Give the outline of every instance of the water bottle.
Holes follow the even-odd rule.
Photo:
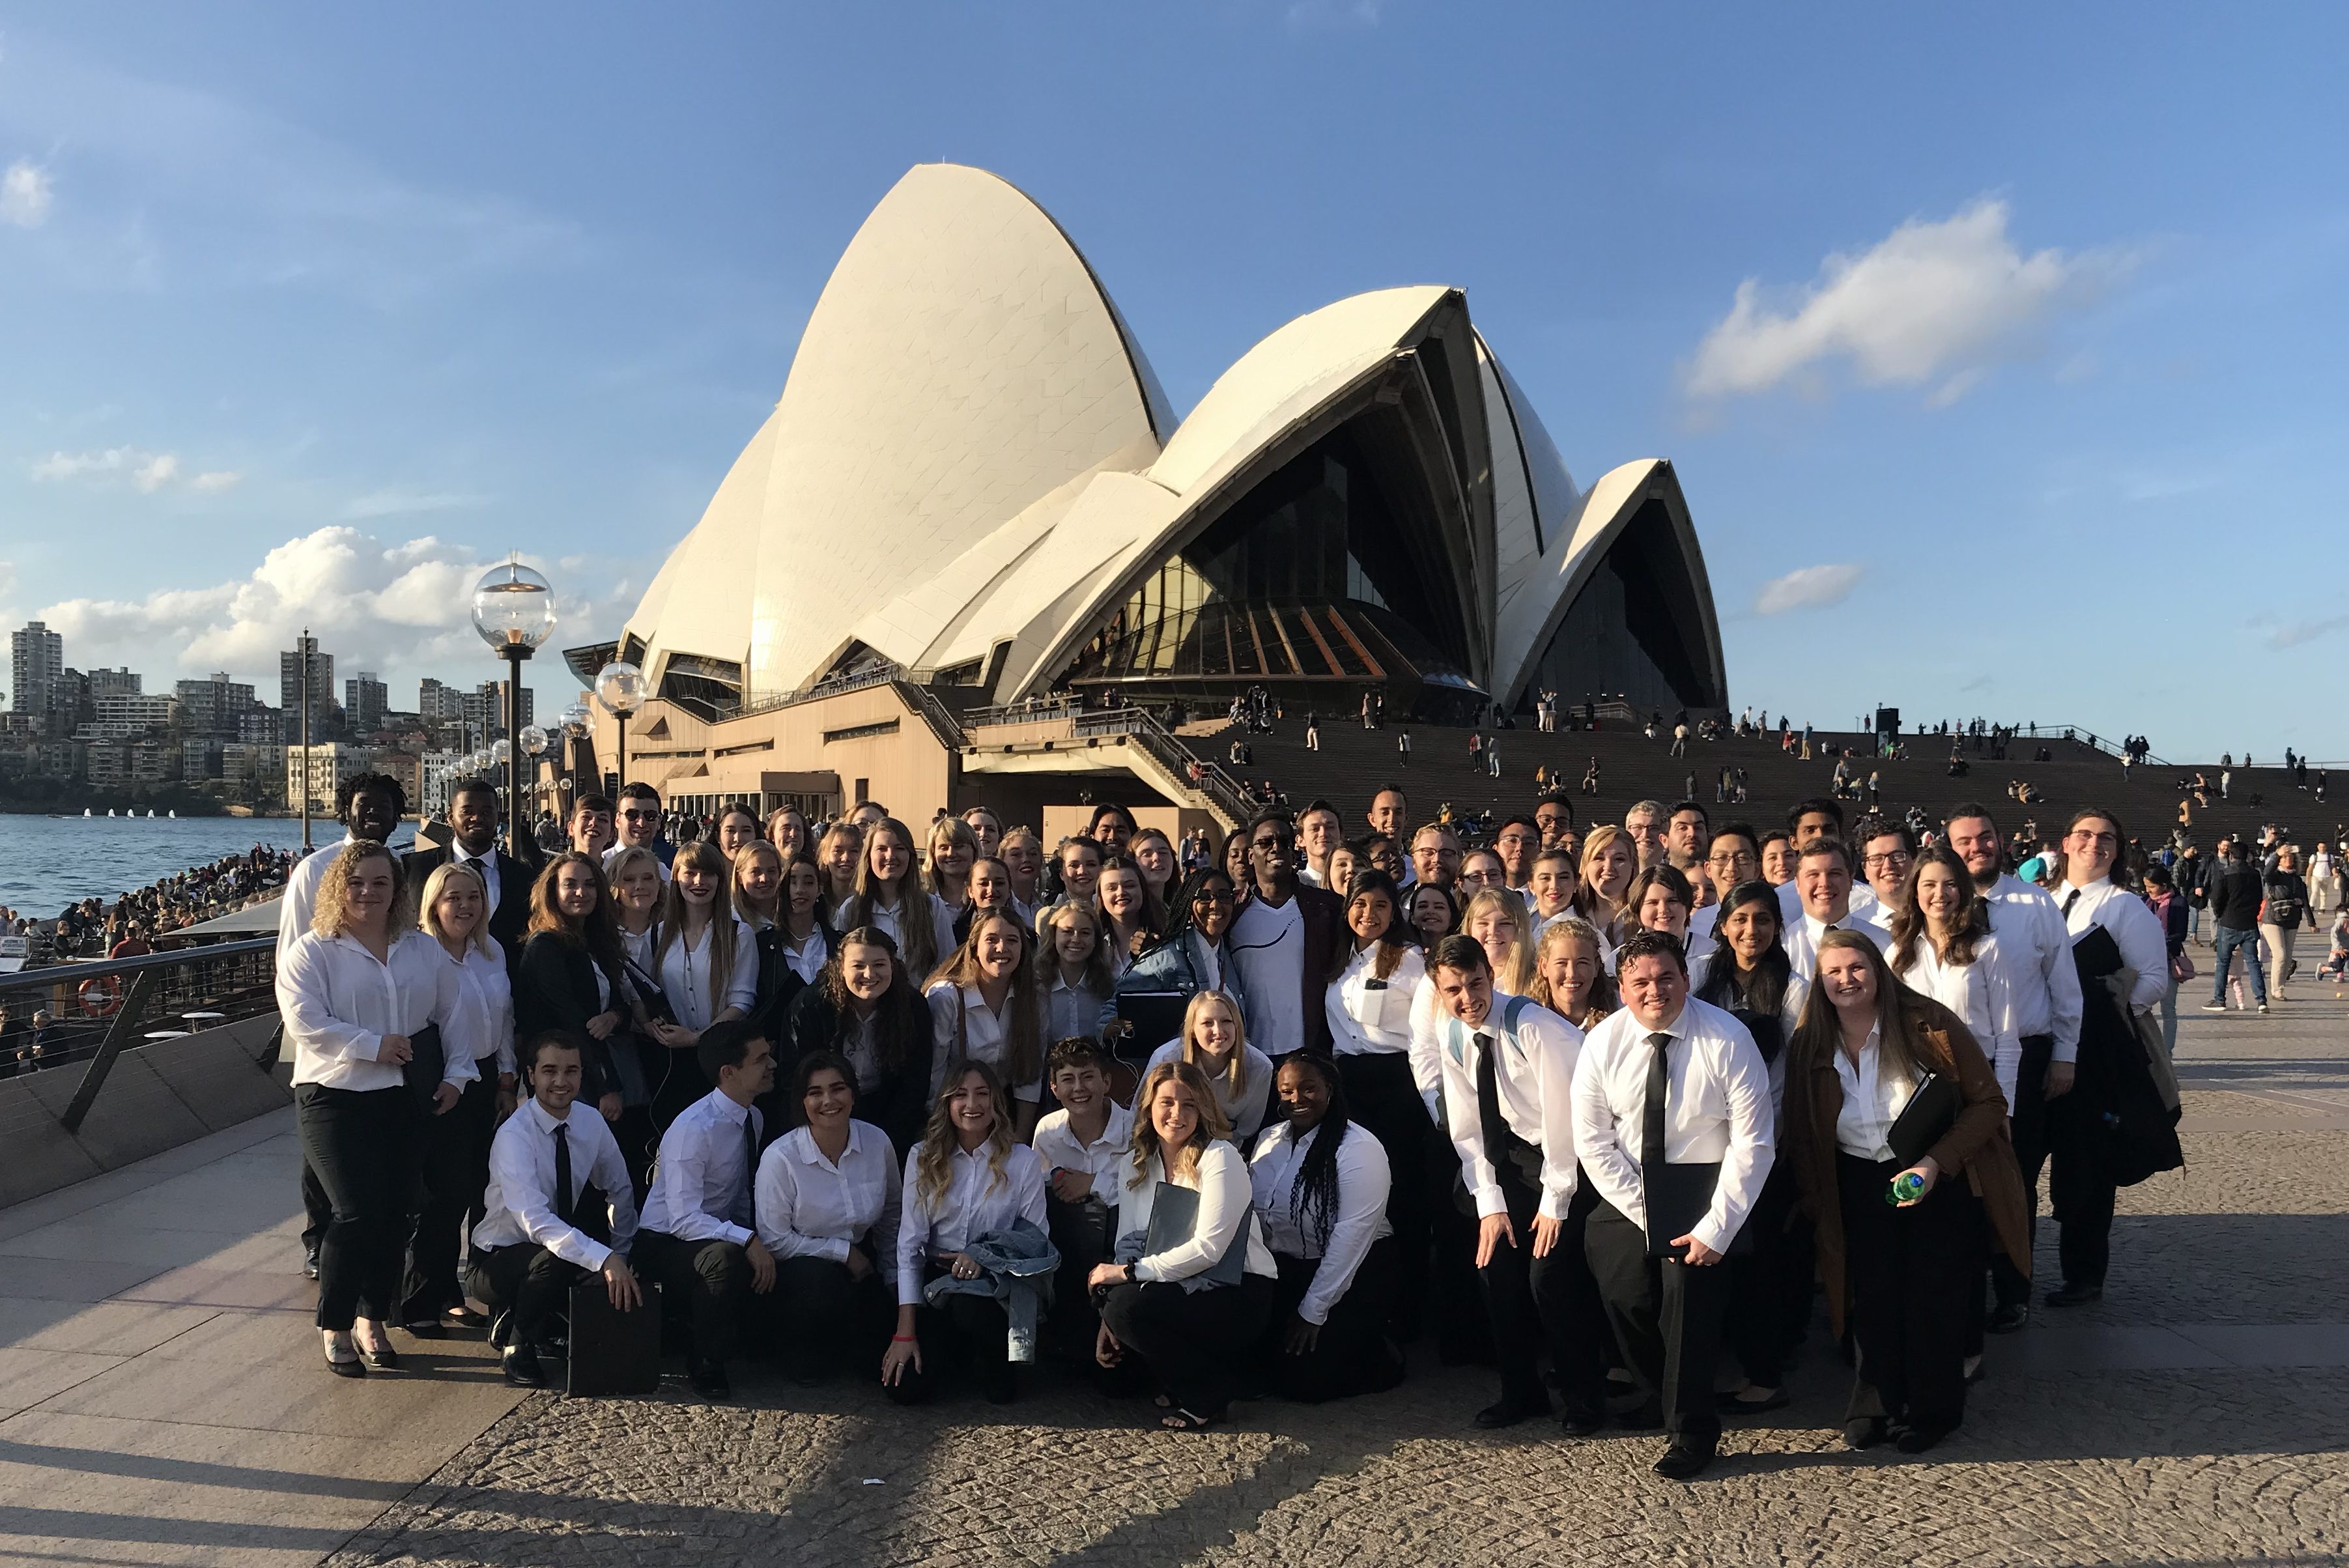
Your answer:
[[[1922,1197],[1926,1184],[1922,1175],[1912,1169],[1904,1172],[1895,1178],[1888,1187],[1886,1200],[1889,1205],[1896,1206]]]

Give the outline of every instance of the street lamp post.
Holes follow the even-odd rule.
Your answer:
[[[521,750],[528,755],[529,793],[534,804],[541,787],[540,771],[542,759],[549,744],[548,732],[534,723],[522,728],[519,737]]]
[[[589,711],[583,697],[573,701],[561,714],[561,728],[564,742],[564,787],[574,792],[574,800],[577,799],[576,767],[579,743],[587,736]]]
[[[597,674],[594,690],[596,700],[615,716],[617,784],[624,787],[626,782],[625,739],[628,717],[642,707],[646,694],[642,672],[636,665],[623,660],[606,664]]]
[[[505,695],[505,731],[510,738],[521,730],[521,668],[552,635],[555,623],[551,587],[543,576],[512,560],[484,574],[474,592],[472,617],[477,631],[509,667]],[[521,750],[503,740],[498,745],[506,772],[506,803],[510,853],[519,858],[526,857],[521,808]]]

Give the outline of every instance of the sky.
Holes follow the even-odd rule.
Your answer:
[[[2158,756],[2349,754],[2335,674],[2349,641],[2340,576],[2349,360],[2349,12],[2333,5],[1595,6],[1390,0],[1200,0],[1181,8],[1056,5],[92,5],[0,0],[0,625],[45,618],[78,668],[129,664],[150,686],[223,668],[274,697],[276,655],[306,623],[346,673],[375,668],[409,708],[419,676],[471,683],[498,670],[464,620],[472,580],[515,550],[556,585],[559,647],[610,639],[779,395],[807,315],[856,224],[909,165],[950,159],[998,171],[1040,201],[1085,252],[1181,410],[1282,321],[1356,291],[1415,282],[1457,285],[1583,485],[1633,457],[1671,456],[1687,492],[1722,619],[1733,702],[1833,726],[1868,708],[2146,733]],[[532,671],[543,713],[576,688],[549,659]]]

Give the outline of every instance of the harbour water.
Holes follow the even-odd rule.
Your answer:
[[[291,848],[301,844],[301,823],[295,819],[217,817],[177,818],[53,816],[0,814],[0,904],[36,919],[55,918],[69,902],[92,896],[108,898],[257,844]],[[343,831],[331,821],[314,821],[313,842],[320,845],[339,841]],[[409,833],[404,826],[396,837],[404,840]]]

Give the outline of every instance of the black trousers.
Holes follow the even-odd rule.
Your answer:
[[[300,1190],[306,1221],[301,1238],[306,1252],[322,1250],[324,1237],[332,1221],[332,1206],[324,1186],[305,1151],[302,1162]]]
[[[2026,1211],[2026,1237],[2035,1241],[2039,1179],[2048,1155],[2048,1122],[2050,1105],[2044,1095],[2044,1082],[2053,1050],[2053,1035],[2023,1036],[2015,1099],[2012,1113],[2012,1142],[2023,1181]],[[1995,1298],[2002,1306],[2028,1304],[2031,1281],[2001,1251],[1993,1251],[1990,1264]]]
[[[420,1109],[405,1086],[361,1092],[305,1083],[295,1087],[298,1133],[305,1161],[315,1170],[330,1206],[331,1220],[322,1237],[317,1325],[347,1332],[357,1316],[388,1321],[397,1309],[409,1198],[415,1179]]]
[[[1154,1374],[1174,1406],[1210,1418],[1221,1417],[1240,1388],[1244,1362],[1270,1315],[1276,1289],[1273,1277],[1249,1274],[1238,1283],[1186,1292],[1179,1282],[1125,1283],[1112,1289],[1102,1310],[1102,1319],[1127,1355],[1140,1357]]]
[[[1321,1268],[1321,1260],[1274,1253],[1278,1276],[1264,1333],[1258,1343],[1258,1374],[1264,1385],[1288,1399],[1313,1404],[1393,1387],[1403,1376],[1402,1360],[1389,1336],[1388,1327],[1400,1254],[1394,1236],[1374,1241],[1344,1294],[1331,1304],[1311,1351],[1302,1355],[1288,1355],[1284,1345],[1292,1320]]]
[[[465,1289],[494,1313],[512,1313],[511,1345],[536,1349],[548,1339],[550,1324],[566,1316],[569,1291],[587,1272],[535,1243],[524,1242],[471,1253],[465,1273]]]
[[[1489,1364],[1495,1359],[1490,1324],[1475,1261],[1478,1225],[1464,1184],[1458,1151],[1443,1128],[1431,1122],[1426,1137],[1424,1162],[1413,1176],[1396,1166],[1393,1180],[1420,1179],[1427,1195],[1432,1260],[1424,1253],[1413,1254],[1415,1262],[1406,1262],[1406,1278],[1415,1278],[1414,1268],[1429,1269],[1440,1361],[1446,1366]]]
[[[1082,1366],[1094,1366],[1094,1348],[1099,1319],[1088,1282],[1092,1268],[1112,1259],[1115,1210],[1093,1194],[1071,1204],[1047,1189],[1046,1199],[1048,1231],[1061,1257],[1048,1321],[1056,1351]]]
[[[1725,1340],[1750,1382],[1766,1388],[1782,1385],[1786,1361],[1806,1331],[1816,1273],[1810,1222],[1798,1212],[1796,1182],[1788,1162],[1775,1162],[1744,1230],[1754,1238],[1753,1251],[1724,1261],[1730,1280],[1730,1304],[1725,1315]]]
[[[2049,1183],[2050,1208],[2059,1225],[2059,1263],[2064,1285],[2103,1286],[2110,1260],[2110,1239],[2117,1189],[2101,1157],[2097,1114],[2075,1091],[2054,1101],[2048,1108]]]
[[[875,1380],[895,1322],[895,1296],[876,1269],[869,1269],[862,1279],[853,1277],[846,1263],[816,1257],[786,1257],[776,1260],[776,1285],[769,1295],[750,1297],[761,1346],[777,1352],[788,1374],[803,1384],[826,1381],[844,1374],[854,1380]]]
[[[1713,1382],[1731,1286],[1728,1269],[1722,1263],[1700,1266],[1649,1256],[1644,1231],[1603,1200],[1588,1219],[1585,1235],[1588,1257],[1625,1365],[1646,1393],[1662,1404],[1668,1433],[1699,1443],[1716,1442],[1720,1432]]]
[[[661,1232],[639,1230],[631,1250],[631,1263],[643,1277],[659,1282],[669,1312],[688,1314],[691,1358],[723,1361],[736,1355],[740,1324],[751,1294],[750,1264],[744,1247],[725,1240],[683,1241]]]
[[[494,1059],[486,1076],[466,1084],[457,1105],[444,1115],[425,1116],[419,1139],[420,1189],[409,1239],[399,1319],[409,1323],[432,1322],[443,1310],[460,1304],[464,1294],[458,1277],[467,1217],[481,1203],[486,1188],[490,1150],[495,1129],[497,1082]]]
[[[1381,1144],[1393,1173],[1413,1173],[1427,1168],[1431,1143],[1440,1143],[1444,1153],[1451,1153],[1448,1140],[1439,1139],[1412,1075],[1408,1055],[1402,1054],[1340,1054],[1335,1059],[1346,1091],[1351,1119],[1368,1129]],[[1397,1251],[1404,1259],[1425,1260],[1431,1235],[1431,1184],[1400,1174],[1391,1186],[1385,1211]],[[1422,1291],[1393,1293],[1389,1303],[1396,1342],[1405,1344],[1418,1335],[1425,1298]]]
[[[893,1403],[916,1406],[929,1401],[944,1383],[963,1373],[973,1376],[989,1399],[1006,1403],[1017,1396],[1018,1378],[1009,1356],[1009,1319],[1003,1302],[975,1294],[949,1293],[935,1307],[925,1302],[916,1307],[916,1330],[921,1363],[918,1369],[910,1363],[902,1369],[899,1381],[885,1389]],[[944,1271],[932,1267],[927,1277],[935,1277]]]
[[[1875,1162],[1839,1153],[1837,1165],[1852,1334],[1858,1346],[1858,1379],[1875,1391],[1886,1417],[1914,1425],[1955,1426],[1962,1417],[1965,1395],[1963,1363],[1970,1297],[1979,1302],[1983,1214],[1961,1172],[1940,1179],[1925,1201],[1903,1210],[1884,1201],[1889,1184],[1905,1167],[1898,1161]],[[1868,1414],[1864,1394],[1855,1399],[1854,1413]]]
[[[1539,1357],[1546,1350],[1568,1411],[1582,1415],[1602,1410],[1604,1400],[1606,1314],[1586,1248],[1588,1221],[1600,1205],[1587,1179],[1580,1180],[1555,1244],[1545,1257],[1533,1256],[1534,1229],[1540,1191],[1505,1159],[1497,1168],[1516,1241],[1495,1245],[1490,1262],[1479,1272],[1500,1369],[1503,1399],[1523,1408],[1547,1410],[1549,1403],[1539,1370]]]

